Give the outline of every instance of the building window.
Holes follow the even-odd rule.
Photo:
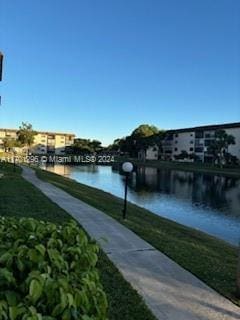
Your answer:
[[[191,139],[190,144],[193,144],[195,142],[192,140]]]
[[[178,134],[175,134],[175,137],[178,137]]]
[[[191,146],[189,150],[192,151],[193,151],[193,148]]]
[[[195,134],[195,138],[203,138],[203,131],[196,131]]]
[[[178,142],[178,140],[175,140],[175,144],[179,143]]]
[[[178,148],[173,149],[176,151],[178,151]]]
[[[190,135],[191,136],[193,136],[192,132]]]
[[[205,133],[205,138],[207,138],[211,139],[215,138],[215,133],[213,132],[209,132]]]

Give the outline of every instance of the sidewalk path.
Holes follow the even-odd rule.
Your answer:
[[[23,177],[42,191],[45,195],[75,218],[79,222],[92,238],[95,238],[108,256],[121,272],[125,278],[140,294],[157,319],[164,320],[234,320],[240,319],[240,309],[228,300],[221,296],[202,282],[197,278],[143,240],[131,231],[104,213],[75,198],[62,190],[46,182],[42,181],[36,177],[34,170],[23,166]]]

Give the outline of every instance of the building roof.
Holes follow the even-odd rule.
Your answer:
[[[212,125],[208,125],[193,127],[188,128],[176,129],[166,130],[167,133],[176,133],[187,132],[191,132],[203,130],[216,130],[223,129],[236,128],[240,128],[240,122],[235,122],[235,123],[217,124]]]
[[[56,132],[41,131],[35,130],[36,132],[40,134],[53,135],[58,135],[73,136],[75,137],[75,134],[70,133]],[[12,129],[4,128],[0,128],[0,132],[1,131],[16,132],[20,130],[18,129]]]

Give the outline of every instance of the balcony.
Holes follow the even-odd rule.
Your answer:
[[[204,138],[207,139],[215,139],[215,133],[213,132],[207,132],[204,134]]]
[[[194,149],[195,153],[203,153],[204,149],[204,147],[203,146],[202,146],[195,147],[195,151]]]

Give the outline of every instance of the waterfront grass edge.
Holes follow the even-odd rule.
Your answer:
[[[238,166],[230,168],[231,167],[226,167],[220,168],[219,166],[210,164],[203,163],[189,162],[172,161],[154,160],[149,160],[143,161],[136,158],[130,158],[118,157],[115,162],[115,166],[120,164],[126,161],[130,161],[136,166],[150,167],[160,169],[178,170],[192,172],[197,172],[201,173],[218,175],[232,177],[240,178],[240,167]]]

